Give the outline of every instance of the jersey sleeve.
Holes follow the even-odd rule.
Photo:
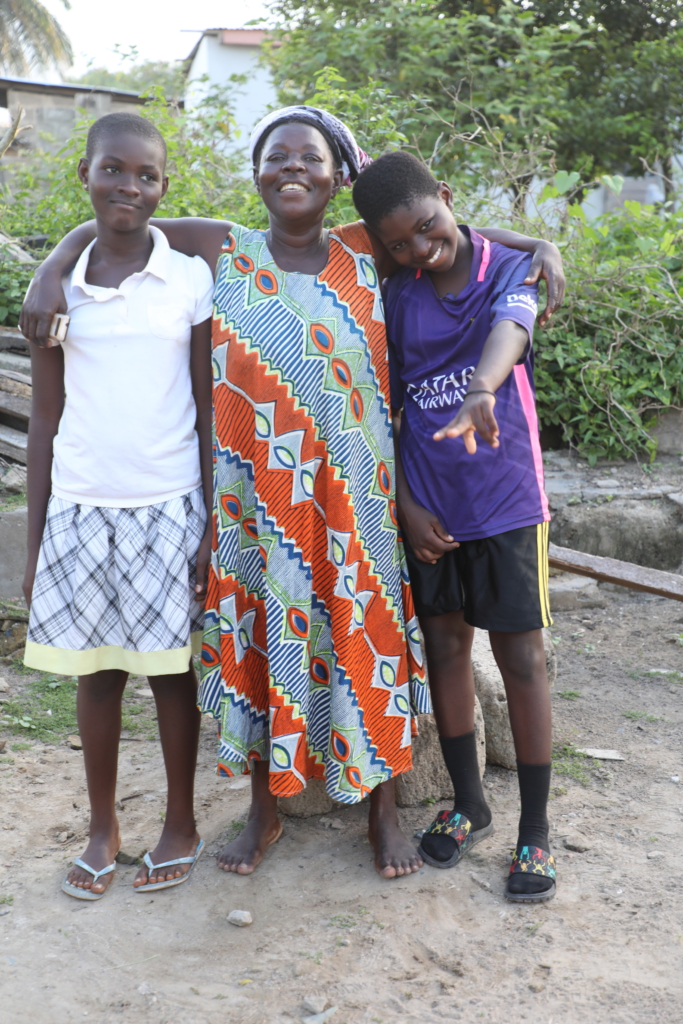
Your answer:
[[[191,321],[192,326],[198,325],[211,317],[213,310],[213,300],[214,282],[212,272],[203,257],[195,256],[192,261],[195,297],[195,306],[194,315]]]
[[[501,262],[500,268],[496,274],[496,282],[491,301],[491,328],[501,320],[511,320],[526,329],[531,343],[533,336],[533,332],[538,306],[538,285],[523,284],[533,257],[527,254],[520,257],[517,253],[515,258],[507,258]]]

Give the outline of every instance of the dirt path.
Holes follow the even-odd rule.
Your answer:
[[[557,749],[551,818],[559,875],[559,894],[551,904],[524,908],[504,902],[502,888],[518,810],[515,775],[501,769],[486,769],[497,832],[454,871],[424,870],[409,879],[385,882],[376,875],[365,835],[365,807],[335,811],[333,821],[285,819],[285,834],[253,877],[225,876],[212,859],[227,833],[239,831],[248,809],[248,788],[213,776],[213,725],[204,725],[198,777],[197,818],[209,848],[189,884],[153,896],[133,893],[134,866],[120,865],[111,893],[95,905],[74,901],[58,890],[66,867],[84,848],[87,811],[82,755],[62,742],[73,721],[73,687],[0,665],[11,691],[4,712],[30,714],[37,731],[15,724],[0,760],[3,825],[0,835],[0,984],[5,1024],[67,1024],[88,1019],[99,1024],[291,1024],[305,1016],[303,998],[316,995],[337,1008],[330,1024],[479,1021],[507,1024],[528,1020],[546,1024],[681,1024],[683,1020],[683,742],[683,648],[666,637],[683,633],[683,607],[672,602],[610,594],[607,608],[556,616],[559,668],[554,700]],[[155,843],[164,805],[164,777],[159,745],[153,738],[153,703],[136,680],[127,699],[126,723],[131,739],[122,742],[119,791],[124,850],[136,856]],[[620,749],[625,762],[596,762],[573,755],[568,745]],[[435,808],[401,810],[402,823],[410,833],[431,821]],[[239,930],[225,922],[231,909],[250,910],[252,927]],[[588,847],[582,854],[564,849],[565,835]],[[29,738],[54,724],[53,743]]]

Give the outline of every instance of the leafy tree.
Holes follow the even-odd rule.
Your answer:
[[[183,61],[167,62],[163,61],[139,60],[139,51],[135,46],[125,49],[117,45],[113,48],[120,58],[120,67],[116,70],[91,66],[81,77],[69,79],[74,83],[95,86],[109,87],[141,94],[159,87],[168,100],[179,100],[185,91],[185,70]]]
[[[547,139],[556,155],[556,166],[579,170],[585,182],[604,172],[642,173],[643,162],[668,166],[672,155],[683,143],[683,4],[678,0],[483,0],[473,3],[454,0],[276,0],[270,6],[279,24],[279,47],[270,50],[270,59],[283,102],[300,101],[312,93],[316,71],[328,65],[337,68],[352,88],[374,78],[391,93],[421,105],[423,151],[433,145],[446,122],[454,120],[452,96],[461,82],[460,94],[510,143],[526,149],[534,136]],[[524,182],[512,182],[513,191],[524,192]],[[462,105],[454,105],[458,118],[466,115]],[[481,121],[468,123],[471,132]]]
[[[6,74],[28,77],[32,68],[62,63],[71,64],[72,50],[68,39],[58,22],[38,0],[0,0],[0,66]],[[70,5],[68,0],[62,0],[67,10]]]

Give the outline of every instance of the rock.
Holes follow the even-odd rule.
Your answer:
[[[532,992],[539,993],[543,991],[546,987],[544,983],[539,981],[538,982],[534,981],[529,983],[528,987]]]
[[[4,752],[6,748],[6,740],[2,739],[4,740],[0,740],[0,753]]]
[[[319,1014],[323,1012],[327,1004],[327,1000],[325,996],[321,995],[309,995],[304,998],[302,1002],[303,1009],[307,1011],[310,1014]]]
[[[27,478],[27,471],[26,467],[14,465],[3,476],[1,482],[3,488],[11,493],[22,493],[26,490]]]
[[[586,852],[591,849],[591,847],[587,840],[581,835],[574,834],[569,836],[564,836],[564,845],[567,850],[580,853]]]
[[[303,1017],[302,1020],[303,1024],[325,1024],[339,1008],[335,1006],[323,1012],[310,1016]]]
[[[72,735],[68,737],[67,742],[71,749],[78,750],[82,750],[82,743],[79,735]]]
[[[483,631],[476,629],[472,652],[472,659],[476,694],[480,702],[485,726],[486,762],[516,770],[516,756],[509,721],[507,699],[502,678],[490,648],[487,634]]]
[[[252,914],[248,911],[242,910],[233,910],[228,914],[227,919],[228,923],[240,928],[250,926],[253,922]]]
[[[295,817],[309,817],[321,814],[326,814],[334,808],[335,803],[327,792],[324,780],[312,779],[308,783],[305,789],[300,793],[292,797],[281,798],[277,801],[279,809],[286,814]]]
[[[583,608],[605,607],[606,599],[599,592],[597,582],[589,578],[566,573],[549,578],[549,589],[551,612],[570,611]]]
[[[647,853],[647,859],[652,860],[664,858],[665,854],[661,851],[654,850]]]
[[[676,409],[667,409],[659,414],[657,424],[651,432],[657,442],[657,455],[678,455],[683,454],[683,411]]]
[[[418,734],[412,741],[412,749],[413,770],[396,777],[396,803],[402,807],[416,806],[428,799],[438,801],[453,798],[453,785],[444,763],[436,725],[433,714],[418,716]],[[480,773],[483,777],[486,761],[486,742],[484,732],[484,720],[478,698],[475,702],[475,733]]]
[[[2,677],[0,677],[0,692],[5,693],[9,692],[9,686],[6,680]]]
[[[154,698],[154,694],[151,688],[149,686],[143,687],[135,691],[135,696],[145,698]]]
[[[330,827],[333,829],[340,830],[344,828],[344,824],[342,820],[338,818],[332,820],[330,823]]]
[[[473,872],[470,872],[470,878],[482,889],[486,891],[490,892],[492,888],[490,883]]]
[[[135,855],[130,852],[120,849],[116,856],[115,860],[120,864],[138,866],[142,863],[142,859],[146,851],[143,849],[141,853],[137,855]]]
[[[21,594],[21,588],[27,557],[27,508],[22,507],[0,512],[0,597],[15,597]],[[2,650],[2,644],[0,640],[0,655],[13,653],[14,649],[10,650]]]
[[[24,621],[19,621],[6,619],[0,621],[0,656],[6,656],[14,654],[23,650],[26,642],[27,630],[28,623]],[[2,580],[0,576],[0,595],[2,592]],[[0,573],[2,569],[1,560],[0,560]]]

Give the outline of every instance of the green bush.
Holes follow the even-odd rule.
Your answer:
[[[447,145],[464,147],[466,161],[476,167],[485,149],[487,173],[477,191],[462,192],[472,176],[462,172],[463,161],[444,160],[438,170],[454,187],[458,219],[477,226],[493,222],[554,239],[563,251],[568,281],[567,300],[546,331],[536,333],[536,375],[540,423],[559,426],[566,441],[593,463],[599,458],[655,457],[656,444],[647,432],[659,410],[683,405],[683,310],[680,243],[683,238],[683,216],[669,204],[658,209],[633,202],[588,224],[577,201],[594,183],[580,181],[578,172],[554,171],[552,153],[531,138],[528,149],[507,153],[495,128],[468,137],[451,127]],[[259,228],[267,225],[266,210],[255,192],[243,153],[225,151],[223,143],[233,130],[230,91],[215,90],[194,113],[185,112],[168,104],[159,89],[141,112],[159,126],[168,144],[170,189],[159,209],[160,216],[205,216],[233,220]],[[68,144],[57,155],[35,154],[18,161],[0,203],[2,230],[15,237],[47,235],[50,247],[74,226],[91,216],[91,208],[75,174],[89,122],[81,121]],[[418,96],[408,103],[376,82],[352,90],[333,67],[318,73],[310,102],[330,109],[353,126],[361,146],[373,155],[405,144],[423,113]],[[0,323],[15,325],[32,267],[0,261]],[[512,167],[516,178],[545,167],[546,186],[532,203],[530,195],[515,205],[496,205],[495,197],[505,195]],[[328,225],[346,222],[356,218],[349,191],[343,188],[329,209]],[[617,192],[620,180],[606,176],[602,180]],[[459,107],[455,100],[453,124],[457,124]]]
[[[2,252],[0,248],[0,325],[16,327],[18,323],[22,302],[35,270],[37,263],[20,263],[14,260],[2,259]]]
[[[569,205],[569,224],[558,240],[562,246],[568,278],[567,301],[545,332],[536,332],[536,380],[540,422],[561,426],[565,439],[593,463],[599,458],[656,456],[656,443],[648,432],[660,410],[683,405],[683,302],[680,295],[683,261],[678,254],[683,233],[683,215],[627,201],[624,207],[588,224],[579,205]]]

